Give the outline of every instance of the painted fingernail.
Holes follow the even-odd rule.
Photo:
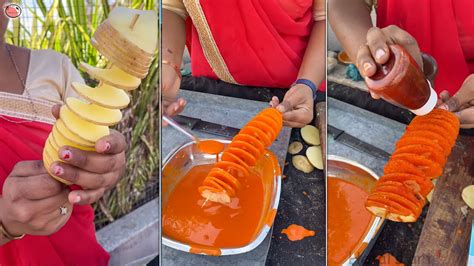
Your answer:
[[[54,169],[54,173],[57,177],[58,176],[62,175],[64,171],[62,167],[58,166],[55,166]]]
[[[63,160],[68,160],[72,157],[72,153],[68,150],[63,150],[61,153],[61,158],[65,159]]]
[[[106,151],[110,150],[111,146],[110,143],[106,142],[105,147],[105,151]]]
[[[437,108],[444,110],[448,110],[448,108],[446,104],[443,104],[441,105]]]
[[[370,69],[372,65],[368,62],[366,62],[365,64],[364,62],[363,69],[364,67],[364,72],[367,73]]]
[[[81,201],[81,197],[80,196],[76,196],[74,200],[74,203],[77,203]]]
[[[378,49],[376,52],[375,57],[376,55],[376,58],[380,60],[385,54],[385,51],[382,49]]]

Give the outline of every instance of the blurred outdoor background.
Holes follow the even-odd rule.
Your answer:
[[[98,26],[115,6],[125,6],[137,9],[158,10],[158,0],[125,0],[121,1],[101,0],[29,0],[25,1],[10,1],[21,5],[22,13],[19,18],[11,20],[6,38],[8,43],[32,49],[53,49],[68,56],[74,65],[78,66],[79,62],[86,62],[91,65],[105,67],[107,62],[95,49],[89,41]],[[95,205],[96,217],[96,230],[101,228],[158,196],[159,145],[158,108],[159,95],[158,90],[158,62],[155,58],[148,76],[143,80],[141,86],[132,93],[132,101],[129,108],[123,110],[124,116],[123,120],[115,129],[124,134],[128,141],[127,160],[127,170],[117,187],[109,192]],[[86,83],[93,86],[97,84],[83,73]]]

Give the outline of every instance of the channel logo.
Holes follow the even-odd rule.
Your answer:
[[[17,4],[11,3],[4,6],[4,11],[5,15],[9,18],[16,18],[20,16],[22,12],[22,10],[20,6]]]

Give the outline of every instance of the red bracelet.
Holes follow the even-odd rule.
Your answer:
[[[181,80],[182,78],[181,72],[179,67],[177,65],[170,62],[166,60],[162,60],[162,63],[163,65],[167,65],[171,67],[175,70],[177,74],[179,79]]]

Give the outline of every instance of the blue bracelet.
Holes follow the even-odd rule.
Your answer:
[[[316,100],[317,96],[317,87],[311,80],[305,79],[297,79],[293,84],[293,86],[297,84],[302,84],[307,86],[312,90],[313,96],[313,100]]]

